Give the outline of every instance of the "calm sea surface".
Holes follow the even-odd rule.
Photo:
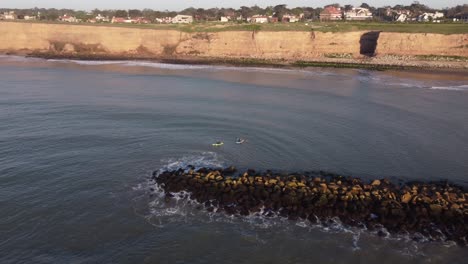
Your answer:
[[[151,197],[149,178],[153,170],[176,168],[190,164],[201,166],[229,166],[286,171],[328,170],[366,179],[388,177],[395,180],[432,180],[447,179],[457,184],[468,186],[468,77],[452,73],[377,72],[364,70],[235,68],[216,66],[171,65],[143,62],[97,62],[51,61],[3,56],[0,60],[0,263],[466,263],[468,250],[448,243],[413,242],[401,235],[383,239],[362,229],[347,228],[336,222],[330,226],[275,218],[267,219],[258,216],[232,217],[207,212],[186,201],[165,203],[157,193]],[[220,149],[211,146],[217,139],[226,142]],[[235,145],[236,137],[247,138],[244,145]]]

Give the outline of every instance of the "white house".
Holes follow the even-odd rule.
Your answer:
[[[100,14],[98,14],[95,18],[96,21],[99,22],[110,22],[110,20],[108,16],[103,16]]]
[[[298,22],[300,21],[300,17],[293,15],[287,14],[282,17],[282,22],[288,22],[293,23]]]
[[[76,23],[80,21],[76,18],[76,17],[68,15],[69,14],[65,14],[65,15],[59,17],[59,21],[67,22],[72,23]]]
[[[434,22],[440,22],[441,19],[444,18],[444,14],[441,12],[437,12],[433,13],[423,13],[422,15],[418,16],[418,21],[421,22],[427,22],[432,20]]]
[[[157,18],[156,17],[155,22],[158,23],[168,24],[172,22],[172,18],[170,17],[164,17],[162,18]]]
[[[229,22],[230,18],[226,16],[222,16],[221,18],[220,16],[220,22]]]
[[[193,23],[193,16],[183,15],[178,15],[173,18],[172,17],[171,23],[176,24],[184,23],[186,24]]]
[[[408,15],[406,14],[399,14],[396,18],[396,20],[394,21],[401,22],[406,22],[408,18]]]
[[[17,16],[14,11],[9,11],[11,12],[4,12],[3,15],[0,16],[1,19],[8,20],[13,20],[17,19]]]
[[[370,20],[374,17],[373,16],[369,9],[365,8],[359,8],[353,8],[349,11],[345,12],[344,15],[346,20]]]
[[[37,18],[38,17],[34,16],[25,15],[24,18],[24,20],[36,20]]]
[[[259,15],[255,15],[253,16],[247,20],[249,21],[247,22],[254,23],[268,23],[268,18],[267,16]]]

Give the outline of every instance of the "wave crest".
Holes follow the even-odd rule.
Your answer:
[[[460,85],[456,86],[434,86],[429,89],[438,90],[442,90],[459,91],[468,91],[468,85]]]

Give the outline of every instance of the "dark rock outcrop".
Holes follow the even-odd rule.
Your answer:
[[[218,170],[205,168],[196,170],[192,167],[186,170],[166,171],[160,174],[153,174],[153,180],[162,187],[168,197],[175,192],[186,191],[190,193],[191,198],[209,207],[216,207],[227,214],[245,215],[263,210],[265,217],[274,212],[291,219],[308,219],[315,222],[317,218],[323,220],[336,216],[344,223],[350,225],[365,224],[370,230],[382,226],[392,233],[406,232],[422,234],[434,240],[451,240],[466,246],[468,235],[468,203],[466,199],[468,195],[462,188],[444,182],[432,183],[409,183],[397,186],[386,179],[375,180],[368,184],[357,178],[346,177],[321,171],[316,173],[298,174],[276,174],[270,171],[261,174],[251,169],[237,176],[232,176],[237,170],[233,167]]]

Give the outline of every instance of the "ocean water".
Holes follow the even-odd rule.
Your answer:
[[[381,237],[362,228],[345,227],[336,218],[324,223],[285,220],[279,217],[266,218],[256,215],[245,217],[231,217],[208,211],[194,202],[181,199],[166,202],[149,179],[153,170],[174,169],[188,165],[217,167],[233,165],[240,168],[271,169],[281,171],[327,170],[366,179],[387,177],[394,180],[447,180],[468,187],[468,77],[455,73],[350,70],[334,69],[279,69],[194,65],[180,65],[127,61],[63,61],[1,56],[0,64],[0,263],[360,263],[465,263],[468,251],[451,243],[433,243],[422,237],[416,242],[404,234]],[[217,139],[226,142],[220,149],[211,146]],[[241,146],[234,143],[237,137],[247,138],[247,142]]]

